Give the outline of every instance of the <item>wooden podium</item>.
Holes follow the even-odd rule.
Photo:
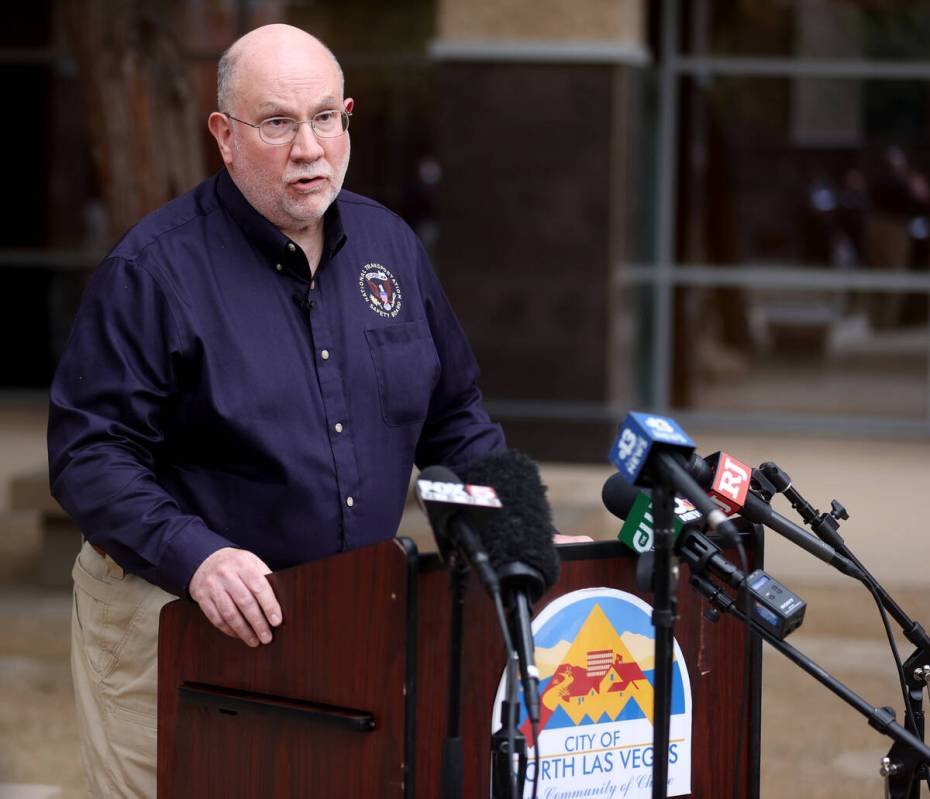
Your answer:
[[[158,796],[162,799],[189,797],[318,797],[325,799],[393,797],[436,799],[440,796],[443,741],[446,733],[450,600],[448,573],[435,555],[419,555],[412,540],[400,538],[276,573],[270,578],[285,615],[272,643],[253,650],[215,630],[192,601],[178,600],[162,609],[159,640]],[[702,615],[706,606],[687,583],[688,571],[683,567],[678,587],[679,615],[675,632],[690,673],[693,703],[692,796],[707,799],[731,796],[734,769],[740,760],[740,797],[758,797],[761,652],[757,641],[752,642],[752,665],[747,671],[745,628],[730,616],[713,623]],[[489,797],[491,712],[506,658],[492,603],[472,575],[466,597],[462,657],[463,798]],[[635,588],[635,556],[616,541],[559,547],[562,563],[560,580],[535,606],[536,613],[561,594],[591,586],[616,588],[651,599]],[[750,559],[761,565],[761,536],[748,536]],[[749,709],[741,718],[743,697]]]

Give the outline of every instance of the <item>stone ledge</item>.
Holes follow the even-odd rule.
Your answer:
[[[16,579],[34,574],[36,570],[44,539],[41,514],[33,511],[0,512],[0,582],[10,582]]]
[[[55,499],[51,496],[47,472],[43,469],[13,476],[9,484],[9,501],[10,509],[16,511],[36,511],[47,516],[60,517],[66,517],[65,513]]]

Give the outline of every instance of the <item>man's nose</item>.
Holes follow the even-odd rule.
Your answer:
[[[291,147],[291,159],[298,160],[315,161],[323,156],[325,152],[319,140],[313,131],[310,122],[306,121],[298,126],[296,136]]]

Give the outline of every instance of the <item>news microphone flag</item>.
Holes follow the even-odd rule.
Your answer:
[[[417,498],[429,521],[439,549],[440,558],[447,563],[455,552],[460,552],[476,572],[491,596],[499,595],[499,581],[478,534],[471,527],[471,518],[478,513],[500,513],[501,503],[492,487],[477,485],[464,485],[458,476],[448,468],[441,465],[432,465],[422,471],[417,481]]]
[[[416,484],[417,496],[421,503],[428,502],[437,502],[450,505],[485,508],[501,508],[502,505],[493,487],[422,479],[418,479]]]
[[[694,442],[675,421],[669,418],[640,412],[630,412],[625,419],[609,455],[610,461],[630,484],[639,484],[640,477],[651,452],[658,447],[680,452],[684,457],[689,457],[696,448]]]
[[[629,511],[625,516],[623,525],[617,537],[621,542],[634,551],[641,554],[654,549],[654,521],[651,498],[647,493],[640,491]],[[701,514],[687,499],[675,496],[674,538],[677,540],[684,524],[701,520]]]
[[[720,507],[729,516],[739,513],[744,507],[750,487],[752,476],[752,468],[725,452],[719,451],[704,459],[712,467],[713,479],[708,491],[709,495]]]

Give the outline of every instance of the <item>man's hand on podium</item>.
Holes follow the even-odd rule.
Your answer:
[[[189,584],[189,592],[211,623],[228,636],[241,639],[251,647],[272,641],[272,628],[280,625],[282,618],[282,612],[273,591],[266,577],[271,571],[263,561],[252,553],[242,549],[226,547],[212,553],[196,570]]]
[[[558,544],[575,544],[579,543],[594,542],[592,537],[584,535],[565,535],[556,532],[553,536],[553,543]]]

